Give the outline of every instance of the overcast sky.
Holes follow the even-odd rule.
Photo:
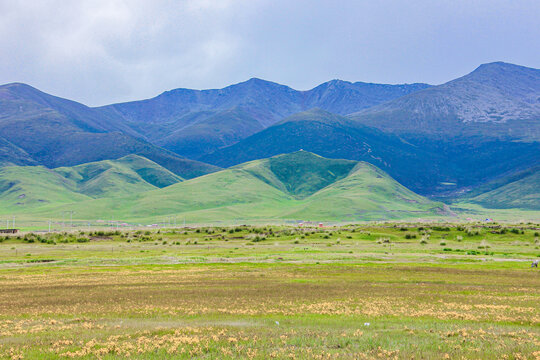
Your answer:
[[[137,0],[25,0],[0,0],[0,83],[25,82],[47,92],[91,105],[98,105],[152,97],[166,90],[181,87],[202,89],[222,87],[256,77],[288,85],[300,91],[332,79],[386,83],[424,82],[439,84],[470,72],[480,64],[499,60],[536,68],[540,68],[540,1],[499,0],[365,0],[187,0],[183,1]]]

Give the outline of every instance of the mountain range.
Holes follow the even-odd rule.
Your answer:
[[[185,158],[136,137],[130,128],[113,117],[109,117],[101,112],[78,103],[46,94],[28,85],[16,83],[0,86],[0,144],[5,150],[0,153],[2,163],[22,165],[37,164],[49,167],[68,166],[109,159],[115,159],[132,154],[138,154],[157,162],[180,176],[188,178],[202,175],[219,169],[213,166]]]
[[[92,192],[93,181],[113,184],[110,191],[101,194],[108,199],[113,192],[118,195],[154,191],[152,187],[187,189],[184,180],[195,179],[257,160],[302,150],[330,158],[372,164],[407,188],[424,196],[451,201],[462,198],[485,206],[538,209],[537,169],[540,164],[540,70],[501,62],[483,64],[467,75],[441,85],[415,84],[391,85],[333,80],[306,91],[298,91],[286,86],[255,78],[222,89],[208,90],[174,89],[150,99],[91,108],[79,103],[44,93],[26,84],[14,83],[0,86],[0,163],[3,167],[0,178],[3,191],[20,175],[14,168],[27,168],[66,184],[73,193],[64,199],[80,201],[82,196],[93,198],[102,191]],[[126,158],[151,163],[168,173],[164,183],[153,183],[133,169],[126,170]],[[84,177],[95,169],[106,169],[102,178]],[[273,186],[297,201],[303,201],[298,194]],[[113,185],[124,182],[118,178],[134,180],[122,190]]]

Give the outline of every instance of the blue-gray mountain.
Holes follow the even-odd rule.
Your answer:
[[[30,165],[40,164],[49,167],[69,166],[109,159],[117,159],[130,154],[138,154],[156,162],[183,178],[191,178],[217,170],[217,167],[184,158],[134,136],[136,133],[118,118],[104,114],[98,110],[87,107],[79,103],[49,95],[27,85],[18,83],[0,86],[0,160],[3,164]]]
[[[540,141],[540,70],[499,62],[482,65],[469,74],[455,80],[392,100],[350,115],[351,118],[368,125],[409,138],[413,138],[428,136],[443,139],[476,136],[509,140]]]
[[[95,108],[45,94],[25,84],[11,84],[0,86],[0,163],[41,164],[51,167],[66,166],[107,159],[116,159],[132,153],[147,157],[185,179],[218,170],[218,166],[230,166],[251,160],[304,149],[328,157],[367,161],[382,168],[404,185],[421,194],[429,195],[453,194],[540,165],[540,70],[504,63],[492,63],[480,66],[470,74],[442,85],[430,86],[425,84],[391,85],[356,83],[334,80],[307,91],[297,91],[286,86],[258,79],[254,79],[221,89],[201,90],[178,89],[166,92],[152,99]]]
[[[217,90],[199,90],[179,89],[166,92],[152,99],[97,108],[91,108],[79,103],[44,93],[28,85],[17,83],[0,86],[0,161],[4,163],[25,164],[42,164],[49,167],[70,166],[88,162],[119,158],[132,153],[144,156],[185,178],[189,178],[217,170],[216,167],[182,158],[182,156],[195,159],[224,146],[230,145],[274,123],[291,114],[316,105],[329,108],[340,113],[355,111],[428,87],[426,84],[392,85],[353,83],[336,80],[323,84],[310,91],[297,91],[285,86],[258,79],[251,80]]]
[[[405,185],[422,194],[451,194],[461,189],[474,187],[496,178],[540,164],[540,70],[502,63],[484,64],[468,75],[445,84],[424,89],[366,109],[348,116],[349,122],[341,120],[339,126],[330,120],[321,126],[321,114],[306,113],[301,117],[302,121],[291,121],[294,117],[266,129],[229,147],[223,148],[201,158],[204,161],[227,166],[255,158],[270,156],[287,151],[292,147],[302,148],[326,156],[369,161],[379,166]],[[372,128],[379,128],[388,139],[392,135],[405,145],[376,136]],[[366,137],[365,132],[370,128],[371,135]],[[361,136],[357,129],[363,129]]]
[[[539,161],[539,142],[521,142],[494,140],[487,141],[476,138],[462,138],[453,142],[426,139],[422,142],[412,143],[394,134],[370,127],[348,118],[329,113],[319,109],[316,109],[293,115],[280,122],[233,145],[202,157],[202,161],[224,167],[230,166],[256,159],[264,158],[301,149],[319,154],[325,157],[367,161],[383,169],[398,181],[413,190],[423,194],[431,194],[452,193],[464,187],[473,187],[502,174],[523,169]]]
[[[100,109],[106,114],[123,118],[123,122],[146,139],[165,148],[187,157],[199,157],[220,147],[230,145],[275,123],[290,115],[316,107],[341,115],[349,114],[392,99],[430,87],[426,84],[412,84],[396,85],[374,84],[333,80],[306,91],[298,91],[286,86],[254,78],[222,89],[204,90],[178,89],[165,92],[152,99],[105,106]]]

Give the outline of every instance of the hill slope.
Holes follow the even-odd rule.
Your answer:
[[[331,159],[327,159],[303,150],[297,152],[273,157],[266,159],[253,161],[234,167],[234,169],[241,169],[284,192],[298,199],[302,199],[331,184],[338,180],[347,176],[357,163],[357,161]]]
[[[464,198],[471,202],[479,204],[487,208],[516,208],[532,210],[540,210],[540,167],[535,167],[524,171],[520,172],[489,183],[484,186],[474,190],[472,194],[467,194]]]
[[[323,218],[338,219],[344,221],[352,221],[360,219],[367,220],[384,220],[414,217],[432,216],[436,214],[444,214],[449,215],[442,204],[431,201],[407,189],[376,167],[368,163],[359,162],[348,176],[329,185],[307,198],[303,204],[286,215],[295,218]]]
[[[66,203],[78,203],[91,198],[74,190],[75,186],[74,183],[66,179],[59,174],[42,166],[7,166],[0,168],[0,207],[5,214],[30,211],[36,208],[42,208],[51,205],[55,206]],[[52,215],[57,216],[58,212]]]
[[[131,155],[115,160],[108,160],[84,164],[72,167],[62,167],[53,170],[74,183],[74,190],[80,193],[94,198],[103,197],[115,197],[148,191],[157,188],[162,188],[174,184],[183,180],[183,179],[152,161],[136,155]]]
[[[139,156],[131,155],[117,160],[109,160],[85,164],[72,167],[65,167],[54,169],[48,169],[42,166],[6,166],[0,168],[0,207],[6,212],[31,211],[35,208],[56,206],[60,204],[70,204],[77,203],[94,198],[115,197],[141,193],[158,188],[162,188],[183,180],[166,169],[151,161]]]
[[[11,165],[37,165],[36,161],[32,159],[28,153],[22,149],[14,145],[5,139],[0,137],[0,166]]]
[[[391,219],[400,218],[434,216],[444,212],[443,205],[429,200],[411,192],[371,165],[352,161],[326,159],[307,152],[297,152],[249,163],[172,185],[165,188],[113,199],[103,198],[74,204],[59,206],[55,211],[75,210],[80,218],[87,219],[113,217],[117,219],[159,219],[163,216],[180,216],[196,222],[233,220],[238,219],[274,219],[345,220]],[[289,170],[299,168],[298,172]]]
[[[48,167],[69,166],[108,159],[116,159],[131,154],[139,154],[152,160],[181,176],[187,178],[193,177],[217,170],[215,167],[191,160],[184,159],[170,152],[137,138],[131,136],[132,130],[116,118],[104,115],[100,112],[78,103],[52,96],[24,84],[9,84],[0,87],[0,135],[11,147],[8,153],[4,152],[4,162],[17,164],[34,162]],[[11,149],[21,149],[17,152]]]

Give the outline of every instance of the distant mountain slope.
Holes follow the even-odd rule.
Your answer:
[[[353,83],[337,80],[333,80],[308,91],[299,91],[271,82],[254,78],[245,82],[214,90],[203,90],[177,89],[166,92],[152,99],[110,105],[96,109],[111,117],[120,117],[124,119],[124,123],[147,140],[167,148],[183,156],[189,157],[202,155],[215,149],[217,145],[224,146],[229,145],[279,121],[292,114],[316,107],[340,114],[346,114],[360,110],[430,86],[426,84],[384,85],[383,84]]]
[[[202,157],[202,161],[225,167],[256,159],[260,159],[301,149],[317,153],[327,157],[366,161],[375,165],[387,172],[398,181],[414,191],[426,195],[450,193],[466,187],[477,186],[511,170],[523,169],[535,164],[540,164],[540,142],[530,142],[504,141],[499,139],[465,138],[446,140],[418,136],[414,139],[399,137],[362,124],[353,120],[328,113],[319,109],[314,109],[309,111],[296,114],[231,146],[217,150],[213,153]]]
[[[469,74],[455,80],[401,97],[353,114],[351,118],[386,131],[416,137],[424,135],[450,137],[478,136],[505,139],[517,139],[529,141],[540,141],[540,70],[501,62],[482,65]]]
[[[264,128],[259,122],[242,109],[234,108],[234,109],[222,111],[188,125],[184,128],[177,130],[165,137],[156,141],[157,144],[171,151],[186,157],[195,159],[215,150],[235,143],[242,139],[259,131]]]
[[[445,213],[443,204],[431,201],[409,191],[380,170],[369,164],[350,161],[326,159],[307,152],[298,152],[245,164],[172,185],[165,188],[113,199],[107,198],[60,206],[54,211],[75,210],[81,219],[104,218],[113,217],[117,219],[153,219],[163,216],[180,216],[196,222],[232,220],[265,219],[343,220],[395,219],[400,218],[435,216]],[[300,169],[295,173],[294,168]]]
[[[179,175],[186,178],[197,176],[217,170],[216,167],[183,158],[142,140],[135,138],[129,134],[132,130],[117,119],[104,116],[98,111],[77,103],[49,95],[24,84],[9,84],[0,87],[0,135],[5,141],[6,146],[10,146],[9,152],[4,152],[5,156],[4,162],[18,164],[35,163],[44,165],[48,167],[69,166],[108,159],[116,159],[131,154],[137,154],[147,157]]]
[[[36,161],[32,159],[28,153],[22,149],[14,145],[5,139],[0,137],[0,166],[5,165],[37,165]]]
[[[431,87],[431,85],[421,83],[393,85],[358,82],[351,82],[339,80],[333,80],[324,83],[312,89],[305,92],[304,110],[312,108],[319,108],[340,115],[347,115],[385,102],[394,99]]]
[[[532,210],[540,210],[540,165],[530,169],[498,179],[473,190],[473,192],[465,195],[464,199],[481,205],[488,208],[516,208]]]
[[[204,90],[178,89],[167,91],[154,98],[145,100],[110,105],[97,109],[108,110],[113,110],[132,123],[163,123],[174,122],[188,114],[204,111],[220,111],[238,107],[255,114],[262,125],[267,126],[279,119],[292,113],[300,111],[302,99],[301,93],[286,86],[254,78],[247,81],[220,89]]]
[[[235,108],[241,108],[250,113],[264,126],[268,126],[287,116],[313,107],[317,107],[340,114],[347,114],[429,87],[427,84],[405,84],[397,85],[375,84],[358,82],[354,83],[338,80],[333,80],[306,91],[298,91],[287,86],[255,78],[220,89],[203,90],[179,89],[167,91],[152,99],[109,105],[97,109],[100,110],[114,111],[133,123],[167,123],[176,121],[188,114],[204,111],[220,111]]]
[[[53,96],[38,90],[28,85],[20,83],[12,83],[0,86],[0,124],[4,127],[16,125],[19,122],[27,125],[31,123],[35,125],[45,126],[49,124],[54,127],[63,127],[76,129],[87,132],[112,132],[116,131],[134,135],[132,130],[117,118],[104,116],[100,111],[86,106],[77,102]],[[35,121],[41,120],[41,124]]]
[[[504,174],[521,170],[540,164],[540,70],[498,62],[482,65],[467,75],[439,86],[435,86],[373,107],[348,116],[354,121],[381,129],[386,132],[395,134],[428,153],[439,154],[440,164],[443,176],[435,175],[439,182],[449,184],[448,188],[428,189],[424,193],[443,193],[481,185]],[[453,172],[444,171],[445,167]]]

